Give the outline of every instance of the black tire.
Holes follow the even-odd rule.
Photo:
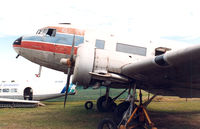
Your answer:
[[[117,129],[117,125],[110,119],[108,118],[104,118],[106,119],[101,120],[98,125],[98,129]]]
[[[124,112],[129,108],[130,104],[130,103],[131,102],[125,101],[121,103],[115,108],[113,116],[114,121],[117,125],[121,122]]]
[[[116,107],[116,103],[114,103],[114,101],[110,98],[112,97],[108,97],[108,105],[105,105],[106,100],[106,96],[101,96],[97,101],[97,108],[99,112],[110,112],[114,111],[115,107]]]
[[[85,106],[86,109],[89,110],[93,108],[93,102],[91,101],[87,101],[84,106]]]

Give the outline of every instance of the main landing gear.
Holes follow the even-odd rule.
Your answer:
[[[124,114],[121,116],[119,116],[121,120],[115,121],[115,122],[110,119],[103,119],[99,124],[98,129],[102,129],[106,128],[113,129],[133,129],[137,128],[142,129],[157,129],[151,121],[149,116],[147,112],[145,107],[149,104],[156,95],[155,95],[150,99],[147,102],[143,103],[142,102],[142,94],[140,89],[140,91],[139,97],[140,95],[140,100],[139,105],[136,105],[135,102],[135,97],[132,97],[135,96],[135,88],[134,86],[133,96],[132,95],[131,100],[129,103],[126,101],[118,105],[118,106],[116,109],[118,108],[121,109],[121,114]],[[128,109],[125,111],[123,110]],[[116,117],[115,115],[114,119]]]
[[[126,89],[123,91],[117,96],[113,98],[109,97],[109,93],[110,89],[108,86],[106,89],[106,93],[105,95],[98,98],[97,103],[97,108],[99,112],[113,112],[117,106],[115,102],[113,102],[121,96],[121,95],[127,91],[127,89]],[[88,101],[85,103],[85,107],[87,110],[92,109],[93,105],[92,101]]]
[[[108,86],[106,89],[106,93],[105,95],[100,97],[97,101],[97,108],[99,112],[113,112],[117,106],[115,102],[114,101],[119,98],[122,94],[126,92],[127,89],[126,89],[123,91],[117,96],[112,99],[113,98],[109,97],[109,92],[110,88]]]
[[[99,112],[112,112],[116,106],[116,105],[112,98],[110,97],[109,96],[110,87],[109,89],[107,86],[106,90],[106,94],[103,96],[99,97],[99,99],[97,101],[97,108]]]
[[[108,96],[108,98],[106,95],[104,96],[99,97],[98,101],[97,99],[97,108],[99,112],[113,112],[115,108],[117,105],[116,104],[111,97]],[[86,101],[85,106],[86,109],[89,110],[93,108],[93,102],[91,101]]]

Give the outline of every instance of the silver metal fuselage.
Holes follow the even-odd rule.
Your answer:
[[[83,39],[75,45],[75,50],[74,55],[77,57],[74,70],[74,82],[80,85],[88,87],[93,85],[97,82],[99,82],[103,85],[115,88],[128,88],[130,85],[130,81],[136,80],[142,82],[139,88],[146,90],[148,90],[152,93],[158,93],[163,95],[178,96],[182,97],[187,96],[191,96],[186,89],[190,89],[190,92],[196,97],[200,97],[197,89],[199,89],[200,80],[198,79],[199,75],[199,66],[194,64],[194,70],[193,83],[191,88],[191,83],[184,78],[190,78],[189,73],[190,67],[187,62],[183,65],[176,65],[176,61],[181,62],[185,58],[178,58],[172,61],[170,67],[165,67],[163,63],[165,63],[163,57],[161,56],[161,62],[155,62],[158,56],[156,56],[156,50],[164,48],[165,52],[169,50],[175,58],[179,52],[184,53],[185,49],[178,51],[181,48],[185,48],[185,46],[183,45],[154,43],[150,42],[146,43],[134,42],[132,44],[129,42],[122,42],[116,39],[111,36],[107,36],[104,40],[105,40],[103,49],[96,46],[97,40],[103,39],[103,36],[95,37],[93,33],[85,33],[85,35],[77,35],[75,36]],[[52,37],[36,35],[34,38],[30,37],[22,37],[20,46],[18,43],[14,43],[14,48],[18,54],[33,62],[46,67],[67,73],[67,66],[60,63],[60,59],[64,58],[68,59],[71,51],[71,46],[72,40],[69,42],[65,41],[65,42],[53,39],[55,38],[62,39],[67,39],[70,37]],[[130,63],[130,71],[123,71],[124,66],[129,66]],[[37,41],[38,37],[42,37],[42,41]],[[159,77],[160,71],[163,73]],[[64,35],[69,36],[69,33]],[[148,71],[144,72],[146,68]],[[179,73],[175,74],[177,70]],[[152,70],[149,68],[152,67]],[[92,35],[91,37],[88,35]],[[191,46],[191,50],[193,49]]]

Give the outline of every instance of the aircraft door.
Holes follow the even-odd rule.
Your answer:
[[[33,92],[32,88],[28,87],[27,86],[24,90],[24,100],[33,100]]]

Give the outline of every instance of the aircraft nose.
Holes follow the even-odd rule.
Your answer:
[[[13,46],[13,47],[16,52],[16,54],[17,52],[19,56],[20,54],[20,47],[22,39],[22,37],[20,37],[14,41]],[[17,55],[16,59],[18,57]]]
[[[16,39],[13,44],[14,45],[21,45],[21,43],[22,37],[21,37],[17,39]]]

